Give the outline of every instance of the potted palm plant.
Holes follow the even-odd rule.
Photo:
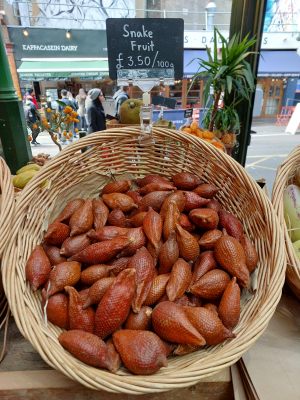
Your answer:
[[[214,34],[213,50],[207,47],[206,49],[208,60],[198,58],[199,64],[199,71],[193,76],[193,80],[198,78],[206,77],[206,82],[204,90],[204,101],[207,108],[203,123],[204,127],[210,131],[214,131],[219,138],[224,142],[227,147],[232,149],[236,142],[236,134],[238,134],[240,127],[240,123],[239,116],[236,110],[237,105],[243,100],[250,100],[250,93],[255,89],[254,78],[250,65],[246,60],[250,53],[254,53],[248,50],[255,44],[256,40],[247,35],[244,39],[240,40],[240,35],[233,35],[229,42],[215,27]]]

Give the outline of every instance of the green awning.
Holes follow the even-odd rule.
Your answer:
[[[38,60],[29,60],[23,61],[17,70],[19,74],[20,79],[25,80],[33,80],[68,79],[77,77],[82,78],[95,80],[96,79],[101,79],[108,74],[108,60],[58,60],[53,61],[45,60],[36,61]]]

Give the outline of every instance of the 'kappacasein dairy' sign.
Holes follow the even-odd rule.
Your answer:
[[[77,51],[78,46],[72,46],[54,45],[47,45],[39,44],[41,45],[35,44],[23,44],[22,47],[24,51]]]
[[[22,48],[24,51],[67,51],[76,52],[78,47],[77,45],[68,45],[70,46],[64,45],[29,45],[24,44],[23,43]]]
[[[66,37],[66,29],[36,28],[27,28],[28,35],[24,36],[24,27],[8,27],[10,39],[14,46],[14,53],[17,63],[24,58],[66,58],[70,57],[75,58],[107,58],[107,51],[106,32],[103,30],[89,30],[71,29],[69,38]]]

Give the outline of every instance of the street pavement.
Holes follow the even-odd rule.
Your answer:
[[[295,147],[300,144],[300,131],[293,135],[284,132],[286,127],[284,126],[276,126],[275,123],[266,123],[257,121],[253,121],[252,128],[256,133],[251,135],[251,142],[248,150],[246,164],[246,171],[255,179],[265,178],[269,194],[271,194],[272,188],[276,174],[277,169]]]
[[[246,164],[246,170],[255,180],[262,178],[266,180],[268,192],[271,194],[273,184],[278,166],[279,166],[293,149],[296,146],[300,144],[300,130],[294,135],[284,133],[285,126],[276,126],[274,121],[262,121],[258,120],[253,122],[251,129],[257,133],[251,135],[251,143],[248,149]],[[31,145],[33,155],[37,155],[39,153],[46,153],[51,155],[51,157],[55,156],[59,151],[57,146],[52,142],[48,132],[43,132],[38,137],[38,141],[41,145]],[[68,142],[62,146],[64,147],[71,142]]]

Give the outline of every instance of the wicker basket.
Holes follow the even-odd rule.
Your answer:
[[[11,174],[9,169],[4,160],[0,156],[0,191],[1,195],[0,200],[0,262],[1,260],[3,251],[8,241],[9,237],[11,224],[14,211],[14,191],[12,183]],[[3,289],[1,275],[0,277],[0,333],[3,329],[4,332],[3,337],[3,341],[0,346],[0,363],[4,356],[6,348],[8,324],[10,312],[7,300]]]
[[[283,199],[283,194],[285,189],[293,180],[297,168],[300,167],[300,145],[293,150],[285,161],[278,169],[274,185],[273,187],[272,200],[274,207],[280,222],[284,230],[285,242],[285,247],[287,255],[287,263],[286,278],[290,287],[296,296],[300,299],[300,262],[293,248],[284,218]]]
[[[194,384],[202,378],[210,375],[237,361],[265,330],[280,298],[285,275],[286,260],[283,243],[283,235],[271,203],[259,187],[238,163],[212,146],[197,138],[178,131],[157,128],[152,131],[156,143],[147,144],[139,141],[140,130],[135,128],[121,128],[92,134],[67,147],[52,160],[34,177],[17,198],[16,209],[13,223],[11,240],[4,253],[5,264],[3,274],[6,293],[17,325],[47,363],[73,379],[91,388],[121,393],[138,394],[165,391]],[[189,171],[200,174],[202,169],[204,182],[212,182],[221,189],[217,197],[227,210],[231,210],[243,221],[245,230],[255,243],[260,259],[256,280],[256,289],[253,294],[244,293],[242,297],[242,311],[240,321],[235,330],[237,337],[217,346],[208,347],[188,355],[169,359],[169,366],[150,376],[134,376],[122,369],[115,374],[88,366],[74,358],[59,345],[57,337],[62,330],[50,323],[46,327],[42,313],[39,293],[33,293],[25,281],[24,268],[30,253],[35,245],[41,241],[47,222],[57,215],[69,199],[78,196],[97,196],[101,187],[110,179],[112,173],[118,178],[125,174],[135,177],[140,177],[150,172],[170,176],[180,171]],[[40,187],[48,179],[47,189]],[[85,153],[79,152],[83,147],[89,147]]]

